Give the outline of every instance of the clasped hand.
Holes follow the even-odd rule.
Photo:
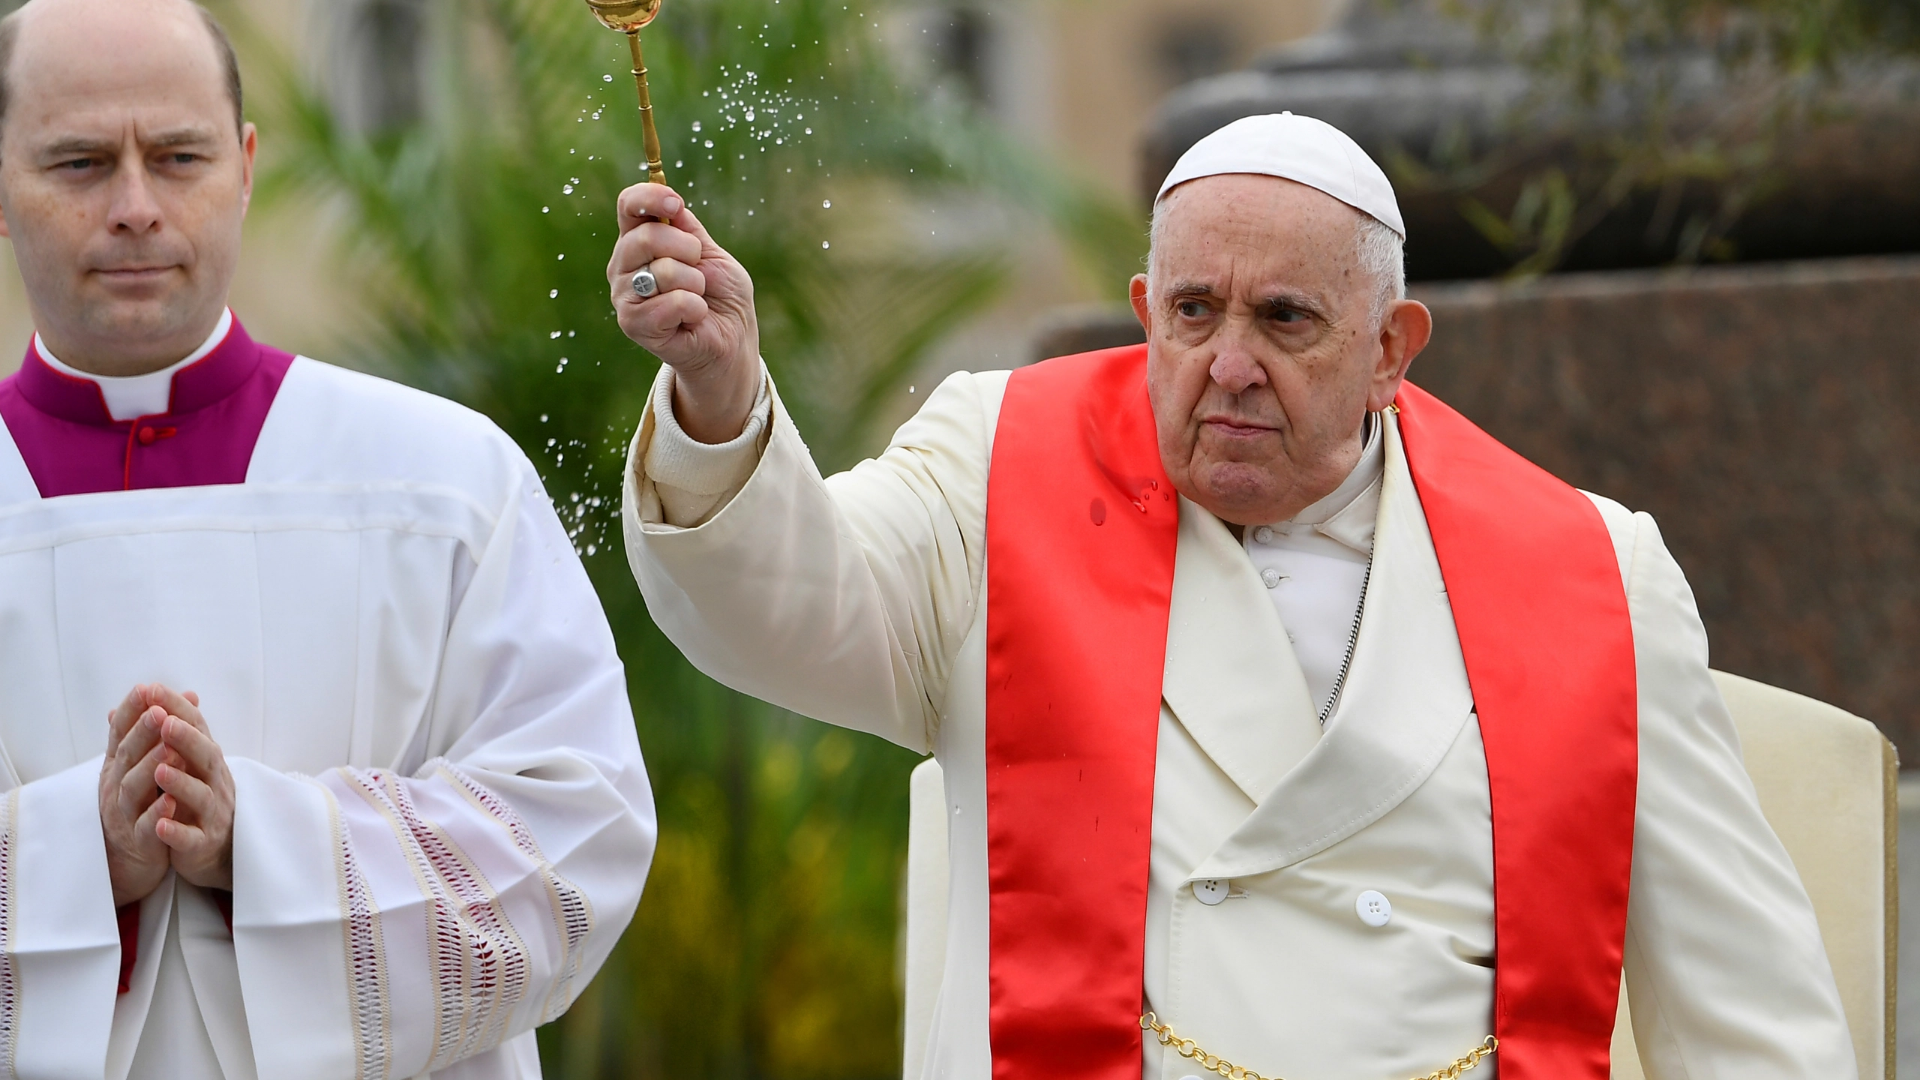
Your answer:
[[[235,802],[234,784],[223,755],[199,709],[198,696],[156,684],[137,686],[109,715],[108,747],[100,778],[99,803],[116,908],[142,900],[157,888],[170,867],[191,884],[207,888],[232,889],[232,830]]]

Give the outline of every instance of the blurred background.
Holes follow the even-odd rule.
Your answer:
[[[756,277],[766,358],[825,470],[873,453],[941,376],[1139,339],[1120,302],[1144,255],[1147,198],[1175,156],[1239,115],[1290,109],[1339,124],[1387,166],[1403,199],[1416,295],[1435,309],[1438,331],[1414,378],[1559,476],[1654,514],[1695,586],[1719,667],[1820,698],[1869,718],[1920,763],[1920,368],[1920,0],[671,0],[645,38],[669,177]],[[233,307],[260,339],[454,396],[494,417],[538,463],[612,617],[660,806],[660,850],[634,927],[577,1006],[540,1036],[549,1077],[879,1078],[900,1072],[899,936],[910,753],[733,695],[691,670],[652,626],[624,565],[618,522],[621,458],[657,364],[619,335],[605,298],[614,193],[640,177],[639,130],[623,43],[574,0],[218,0],[247,69],[250,117],[262,126],[262,178]],[[10,259],[0,266],[0,371],[24,351],[31,328]]]

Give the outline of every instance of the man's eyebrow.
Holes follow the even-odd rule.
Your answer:
[[[1210,285],[1194,282],[1182,282],[1172,287],[1166,294],[1169,298],[1198,297],[1215,297],[1219,295]]]
[[[143,145],[159,148],[167,148],[212,142],[220,137],[213,127],[203,126],[191,126],[161,131],[149,138],[141,139]]]
[[[1331,316],[1325,304],[1314,294],[1301,291],[1285,291],[1271,295],[1262,300],[1259,306],[1260,315],[1265,316],[1288,310],[1301,312],[1323,321],[1331,321]]]
[[[107,152],[117,148],[119,141],[114,139],[98,139],[74,136],[68,136],[40,146],[36,152],[42,157],[59,157],[71,155]]]

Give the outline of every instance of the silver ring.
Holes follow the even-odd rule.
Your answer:
[[[659,292],[658,278],[649,270],[643,269],[634,274],[631,280],[632,291],[641,298],[650,298]]]

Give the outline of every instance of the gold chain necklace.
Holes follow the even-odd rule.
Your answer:
[[[1229,1080],[1282,1080],[1278,1077],[1264,1076],[1242,1066],[1238,1066],[1200,1048],[1193,1040],[1178,1036],[1170,1025],[1161,1023],[1153,1012],[1147,1012],[1139,1020],[1142,1030],[1153,1032],[1159,1043],[1200,1064],[1202,1068]],[[1498,1039],[1490,1035],[1482,1043],[1447,1067],[1434,1071],[1416,1080],[1457,1080],[1463,1073],[1476,1067],[1485,1058],[1494,1054],[1498,1047]]]

